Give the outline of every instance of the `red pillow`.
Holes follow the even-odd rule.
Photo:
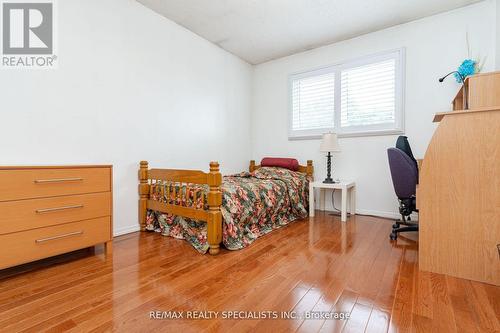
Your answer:
[[[261,164],[262,167],[279,167],[288,169],[294,171],[298,171],[299,167],[299,163],[298,163],[297,159],[289,158],[273,158],[267,157],[262,159]]]

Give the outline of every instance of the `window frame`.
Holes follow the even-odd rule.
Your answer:
[[[330,131],[335,132],[340,137],[372,136],[401,134],[404,133],[404,106],[405,84],[405,48],[402,48],[386,51],[339,63],[306,71],[303,71],[290,74],[288,78],[288,136],[289,140],[311,139],[320,139],[322,134]],[[343,70],[384,61],[384,60],[395,59],[396,63],[395,68],[395,125],[382,124],[358,126],[353,126],[346,130],[341,128],[341,74]],[[293,130],[293,81],[299,79],[320,75],[330,73],[334,73],[335,77],[334,94],[334,126],[332,127],[310,130]]]

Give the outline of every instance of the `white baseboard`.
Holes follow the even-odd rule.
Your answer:
[[[386,218],[394,219],[398,219],[401,217],[399,213],[395,212],[380,211],[374,210],[356,209],[356,214],[367,215],[371,215]],[[114,230],[114,237],[119,236],[130,233],[136,232],[140,230],[140,225],[134,225],[122,227]],[[412,220],[418,220],[418,214],[412,214],[411,216]]]
[[[134,225],[122,227],[115,229],[113,235],[114,237],[119,236],[130,233],[136,232],[140,230],[140,226],[137,224],[138,225]]]
[[[400,219],[401,215],[397,212],[378,211],[374,210],[356,209],[356,213],[358,214],[365,215],[371,215],[385,218],[396,219]],[[418,221],[418,214],[414,213],[413,212],[410,216],[413,221]]]
[[[356,209],[356,213],[358,214],[365,215],[371,215],[386,218],[396,219],[400,218],[400,214],[396,212],[379,211],[375,210],[360,209]]]

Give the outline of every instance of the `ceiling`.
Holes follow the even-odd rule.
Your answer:
[[[300,0],[137,0],[141,3],[169,19],[179,24],[248,62],[252,64],[257,64],[306,50],[329,44],[399,24],[407,22],[474,3],[479,0]]]

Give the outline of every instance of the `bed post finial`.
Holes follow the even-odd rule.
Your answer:
[[[222,216],[221,212],[222,196],[221,186],[222,182],[222,175],[219,170],[219,162],[210,162],[210,171],[207,178],[210,189],[207,200],[209,207],[207,225],[207,236],[210,247],[209,252],[211,255],[215,255],[219,253],[220,244],[222,240]]]
[[[306,175],[307,173],[307,175],[312,177],[313,175],[314,168],[313,165],[313,161],[311,160],[307,160]]]
[[[256,167],[255,160],[250,160],[249,171],[250,172],[256,171],[255,170],[255,165]]]
[[[147,202],[149,199],[149,195],[148,172],[148,161],[140,161],[139,178],[139,184],[138,188],[139,192],[139,207],[138,211],[139,215],[139,222],[141,230],[145,230],[146,224]]]
[[[219,163],[216,161],[211,161],[210,164],[210,172],[218,172],[219,170]]]

